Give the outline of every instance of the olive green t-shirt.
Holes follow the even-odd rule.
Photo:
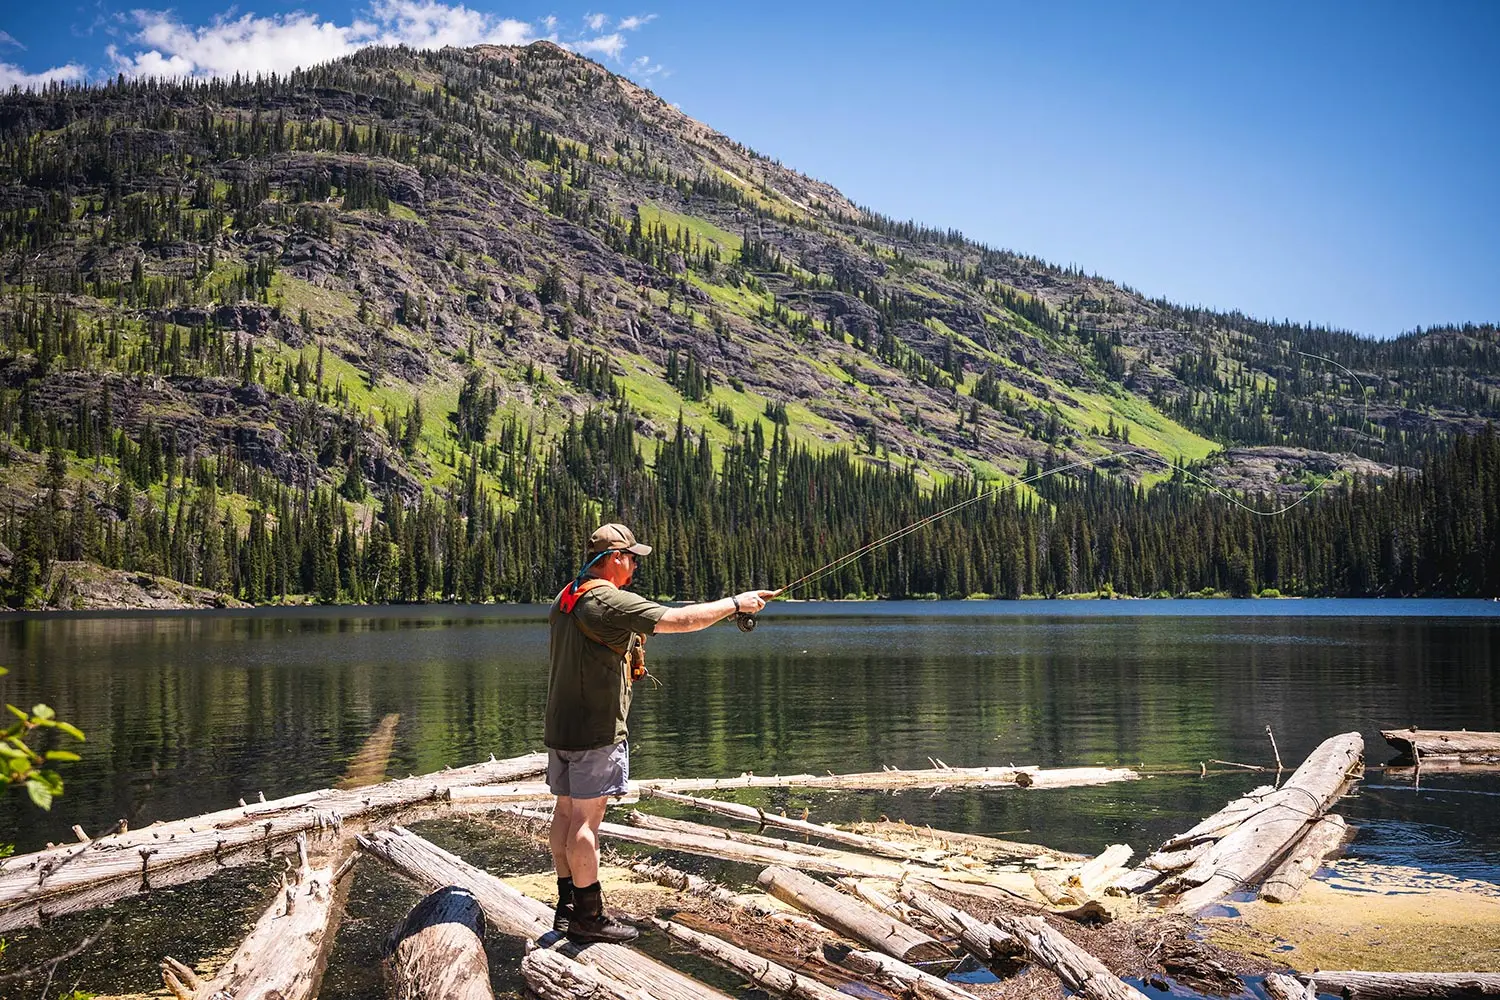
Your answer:
[[[544,744],[556,750],[587,750],[618,744],[628,737],[626,722],[631,700],[628,660],[608,646],[627,650],[652,632],[668,609],[643,597],[608,585],[596,586],[579,598],[571,614],[564,614],[555,602],[549,615],[551,667],[545,716]],[[573,618],[581,619],[591,633],[609,645],[594,642],[581,632]]]

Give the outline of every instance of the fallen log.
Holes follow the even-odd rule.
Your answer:
[[[777,898],[816,916],[820,921],[855,940],[863,942],[905,963],[912,964],[952,958],[946,948],[929,936],[799,872],[786,867],[772,866],[761,872],[758,883]]]
[[[626,817],[628,825],[642,829],[684,834],[722,840],[787,851],[792,853],[820,857],[840,857],[844,852],[800,842],[724,829],[701,824],[643,813],[632,810]]]
[[[901,996],[926,998],[935,997],[941,1000],[977,1000],[975,994],[957,985],[917,969],[889,955],[878,952],[829,945],[824,947],[824,957],[844,969],[869,978],[896,991]]]
[[[753,954],[710,935],[693,930],[668,920],[653,918],[651,923],[673,940],[697,950],[712,960],[737,972],[775,996],[782,996],[800,1000],[847,1000],[847,996],[811,978],[801,975],[767,959]]]
[[[1092,767],[1046,769],[1030,766],[1024,767],[939,768],[915,770],[889,769],[885,771],[847,774],[767,776],[746,774],[733,778],[670,778],[630,781],[627,787],[627,797],[640,796],[645,788],[671,792],[686,792],[722,789],[786,787],[825,788],[852,790],[889,790],[948,787],[1010,787],[1043,789],[1085,786],[1140,779],[1133,769]],[[501,788],[455,786],[447,795],[452,801],[505,803],[552,798],[544,782],[532,782]]]
[[[1207,817],[1188,830],[1165,841],[1159,851],[1146,859],[1143,863],[1155,868],[1152,859],[1163,853],[1177,851],[1205,838],[1221,839],[1223,832],[1236,826],[1248,815],[1259,810],[1264,799],[1274,791],[1273,786],[1265,785],[1256,788],[1242,797],[1232,800],[1221,809]]]
[[[1037,892],[1050,904],[1055,907],[1067,907],[1079,905],[1083,901],[1065,884],[1057,879],[1053,873],[1038,871],[1031,874]]]
[[[1500,973],[1460,972],[1444,973],[1337,971],[1319,971],[1313,975],[1319,993],[1340,995],[1347,1000],[1400,1000],[1404,998],[1451,1000],[1500,996]]]
[[[898,889],[902,900],[954,934],[970,954],[1003,974],[1009,975],[1019,971],[1026,953],[1019,943],[994,925],[982,922],[967,911],[951,906],[904,882]]]
[[[397,1000],[494,1000],[488,960],[483,945],[485,925],[482,909],[473,895],[462,887],[448,886],[428,894],[403,918],[386,941],[382,953],[394,981]]]
[[[302,864],[281,889],[245,939],[212,979],[204,982],[191,968],[168,956],[162,963],[162,982],[178,1000],[212,1000],[226,995],[234,1000],[304,1000],[316,996],[332,938],[328,931],[333,894],[332,867],[312,868],[307,861],[306,838],[298,838]]]
[[[774,814],[752,806],[676,793],[646,786],[641,791],[642,798],[656,798],[765,827],[770,826],[819,838],[879,855],[904,860],[919,859],[934,860],[949,853],[940,849],[936,850],[883,841],[830,826],[826,826]]]
[[[1309,824],[1317,820],[1344,791],[1351,778],[1357,776],[1362,759],[1363,741],[1358,733],[1348,733],[1325,740],[1294,773],[1285,785],[1262,800],[1260,810],[1247,818],[1178,877],[1184,885],[1194,886],[1175,900],[1174,909],[1191,913],[1254,881],[1281,856]]]
[[[1117,844],[1108,847],[1096,857],[1089,860],[1067,878],[1066,884],[1070,894],[1081,903],[1095,897],[1124,874],[1124,868],[1134,851],[1129,845]]]
[[[607,976],[627,986],[642,991],[655,1000],[729,1000],[725,994],[693,980],[630,948],[604,942],[577,947],[552,930],[553,908],[528,897],[498,879],[403,828],[397,827],[356,837],[359,846],[423,886],[434,888],[455,884],[468,890],[481,904],[488,928],[498,933],[534,941],[541,947],[560,948],[564,954],[600,970]]]
[[[1039,845],[1000,839],[979,835],[940,830],[925,826],[917,826],[901,821],[882,820],[852,824],[844,827],[851,832],[879,838],[888,841],[907,842],[938,847],[951,852],[967,854],[987,861],[1017,859],[1023,860],[1052,859],[1063,861],[1086,861],[1088,856]]]
[[[1273,973],[1266,976],[1263,985],[1270,1000],[1318,1000],[1317,990],[1312,982],[1305,984],[1290,975]]]
[[[996,915],[993,923],[1022,946],[1032,961],[1053,971],[1069,991],[1080,994],[1089,1000],[1146,1000],[1143,994],[1118,978],[1096,958],[1052,928],[1039,916]]]
[[[596,969],[585,965],[556,951],[545,948],[529,948],[520,964],[521,973],[531,990],[542,1000],[653,1000],[646,993],[609,978]]]
[[[1404,757],[1423,762],[1429,759],[1446,759],[1477,763],[1500,763],[1500,732],[1485,732],[1426,730],[1412,729],[1381,731],[1382,737]]]
[[[383,782],[394,746],[396,729],[400,719],[399,713],[389,713],[382,718],[375,730],[348,764],[342,777],[333,786],[337,791],[365,787]]]
[[[1339,848],[1348,833],[1348,826],[1341,816],[1330,814],[1322,817],[1306,831],[1287,857],[1266,880],[1259,893],[1260,898],[1274,903],[1286,903],[1294,899],[1307,881],[1317,870],[1325,857]]]
[[[528,755],[343,791],[327,789],[147,827],[9,859],[0,866],[0,932],[34,923],[69,908],[67,896],[86,892],[89,906],[98,906],[151,889],[163,874],[179,866],[193,866],[188,875],[195,878],[211,874],[247,849],[273,853],[291,848],[298,834],[313,836],[330,831],[338,833],[346,823],[384,816],[437,798],[450,786],[490,780],[503,781],[545,769],[545,754]]]

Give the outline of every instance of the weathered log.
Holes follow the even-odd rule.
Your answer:
[[[882,952],[909,964],[951,958],[949,952],[933,938],[797,871],[780,866],[766,868],[759,876],[759,884],[777,898],[817,916],[822,922],[855,940],[864,942]]]
[[[1023,947],[1032,961],[1053,971],[1069,991],[1080,994],[1089,1000],[1145,1000],[1144,995],[1118,978],[1096,958],[1052,928],[1039,916],[996,915],[992,922]]]
[[[938,768],[917,770],[890,769],[885,771],[847,774],[766,776],[747,774],[732,778],[664,778],[629,782],[626,796],[640,796],[645,788],[674,792],[702,791],[720,789],[790,787],[850,789],[902,789],[958,786],[977,787],[1012,787],[1038,789],[1085,786],[1139,779],[1139,774],[1132,769],[1092,767],[1046,769],[1029,767]],[[550,799],[550,792],[542,781],[499,787],[454,787],[446,794],[452,801],[504,803]]]
[[[710,935],[696,931],[668,920],[653,918],[652,923],[673,940],[693,948],[712,960],[737,972],[775,996],[784,996],[799,1000],[847,1000],[847,996],[815,980],[792,971],[766,958],[760,957]]]
[[[1355,971],[1319,971],[1313,975],[1319,993],[1340,995],[1347,1000],[1400,1000],[1404,998],[1451,1000],[1500,996],[1500,973],[1462,972],[1377,972]]]
[[[556,951],[545,948],[529,948],[520,964],[521,973],[531,990],[542,1000],[651,1000],[648,994],[607,977],[597,969],[585,965]]]
[[[967,854],[986,861],[1008,859],[1055,859],[1061,861],[1086,861],[1087,855],[1059,850],[1045,846],[913,825],[902,821],[881,820],[851,824],[843,827],[851,832],[895,842],[908,842],[920,845],[938,847],[951,852]]]
[[[1266,880],[1259,893],[1261,899],[1277,903],[1288,903],[1295,898],[1311,875],[1316,872],[1325,857],[1338,849],[1347,835],[1348,826],[1341,816],[1332,814],[1324,816],[1309,828],[1287,857]]]
[[[344,791],[327,789],[166,823],[9,859],[0,866],[0,932],[34,923],[69,908],[68,897],[76,893],[86,894],[89,906],[99,906],[150,889],[154,885],[183,879],[159,877],[180,866],[188,870],[172,874],[195,878],[212,874],[242,850],[284,851],[293,845],[298,834],[316,835],[326,831],[339,832],[344,824],[393,813],[435,798],[454,785],[493,780],[502,781],[545,769],[545,754],[529,755]]]
[[[1413,729],[1381,731],[1382,737],[1403,756],[1423,762],[1429,759],[1446,759],[1488,764],[1500,761],[1500,732],[1486,732],[1423,730]]]
[[[642,798],[657,798],[689,806],[693,808],[765,827],[771,826],[826,840],[875,854],[903,860],[916,859],[936,859],[951,853],[941,849],[922,848],[911,845],[888,842],[830,826],[826,826],[770,813],[752,806],[681,794],[647,786],[642,789]]]
[[[1357,775],[1362,759],[1363,741],[1358,733],[1348,733],[1328,739],[1310,754],[1284,786],[1262,800],[1261,809],[1243,822],[1206,852],[1195,864],[1179,876],[1184,885],[1196,886],[1178,897],[1173,908],[1183,912],[1193,912],[1212,903],[1245,884],[1251,883],[1269,868],[1301,834],[1305,826],[1317,820],[1344,791],[1351,778]]]
[[[1203,839],[1221,839],[1224,832],[1238,825],[1246,816],[1259,810],[1264,799],[1275,791],[1274,786],[1264,785],[1256,788],[1245,795],[1229,802],[1226,806],[1207,817],[1188,830],[1165,841],[1157,853],[1147,858],[1144,863],[1153,868],[1152,859],[1163,853],[1177,851]]]
[[[494,1000],[488,961],[483,945],[485,923],[481,905],[467,889],[450,885],[426,895],[397,925],[383,947],[383,957],[389,964],[398,1000]]]
[[[847,948],[840,946],[824,945],[824,958],[851,972],[864,976],[898,992],[902,996],[927,998],[934,997],[944,1000],[978,1000],[973,993],[945,980],[914,968],[889,955],[874,951]]]
[[[956,935],[966,951],[978,959],[1007,974],[1019,971],[1025,951],[1019,943],[992,924],[985,923],[964,910],[947,904],[907,883],[903,883],[899,888],[901,899]]]
[[[1033,882],[1039,894],[1050,904],[1054,906],[1074,906],[1083,901],[1066,885],[1057,879],[1052,872],[1036,871],[1031,874]]]
[[[726,995],[682,975],[630,948],[604,943],[574,946],[552,930],[553,908],[543,903],[533,900],[498,879],[401,827],[357,837],[360,846],[418,883],[431,888],[458,884],[471,892],[483,908],[487,925],[493,932],[536,941],[540,946],[561,948],[566,955],[597,968],[616,981],[644,992],[656,1000],[728,1000]]]
[[[281,889],[245,939],[212,979],[206,982],[182,963],[168,956],[162,963],[162,983],[180,1000],[221,1000],[226,996],[232,1000],[305,1000],[316,995],[333,937],[328,932],[333,895],[332,867],[311,868],[306,859],[306,841],[298,838],[303,861],[290,882],[284,880]]]
[[[842,856],[844,852],[802,842],[752,834],[644,813],[633,810],[626,817],[628,825],[642,829],[684,834],[787,851],[796,854],[836,858]]]
[[[1294,977],[1286,974],[1273,973],[1266,976],[1263,985],[1270,1000],[1318,1000],[1317,991],[1312,983],[1305,984]]]
[[[1080,903],[1095,897],[1124,874],[1124,867],[1134,852],[1129,845],[1117,844],[1108,847],[1096,857],[1089,860],[1069,876],[1066,883],[1070,895],[1077,897]]]

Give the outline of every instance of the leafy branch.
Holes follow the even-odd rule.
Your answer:
[[[79,755],[71,751],[50,749],[43,751],[36,750],[27,742],[36,730],[57,730],[81,742],[85,740],[84,733],[69,723],[57,719],[52,708],[44,704],[34,705],[29,712],[7,703],[4,708],[16,719],[9,726],[0,730],[0,771],[9,786],[23,785],[33,803],[44,810],[50,810],[53,799],[63,793],[63,781],[59,774],[46,765],[79,761]],[[0,677],[9,672],[0,666]]]

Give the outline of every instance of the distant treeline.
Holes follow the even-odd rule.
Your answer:
[[[789,444],[784,426],[755,422],[717,456],[708,440],[679,425],[648,466],[628,408],[592,410],[569,426],[555,445],[531,453],[518,433],[506,455],[476,444],[462,461],[457,485],[410,502],[357,503],[332,487],[296,490],[227,455],[180,457],[154,432],[138,447],[121,434],[80,456],[118,464],[118,486],[102,498],[69,473],[69,444],[53,440],[35,502],[5,515],[0,535],[12,558],[2,597],[12,606],[42,605],[48,562],[81,559],[221,590],[256,604],[302,594],[327,602],[546,600],[577,571],[587,535],[602,519],[622,519],[656,547],[636,583],[642,593],[685,599],[710,597],[748,586],[778,586],[914,520],[994,487],[965,481],[925,490],[910,470],[861,464],[842,451],[819,456]],[[798,597],[1022,595],[1105,591],[1141,595],[1223,592],[1242,597],[1268,590],[1303,596],[1496,596],[1500,591],[1500,440],[1489,427],[1477,436],[1460,436],[1427,457],[1420,472],[1383,481],[1355,480],[1278,516],[1260,516],[1207,494],[1181,475],[1146,491],[1106,468],[1040,480],[1034,493],[1007,490],[814,582]],[[478,474],[501,463],[512,501],[501,501]],[[230,494],[251,498],[248,513],[231,511]]]

